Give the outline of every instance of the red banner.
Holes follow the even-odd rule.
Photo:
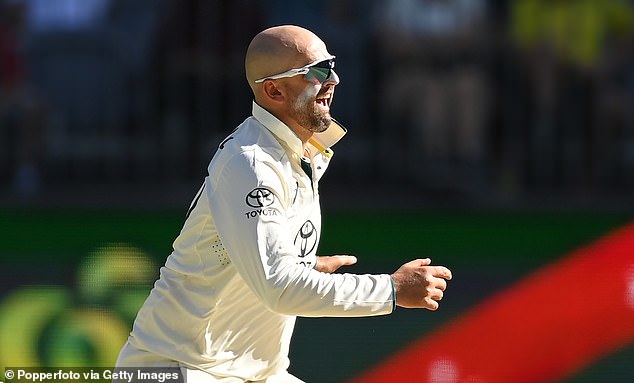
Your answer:
[[[405,382],[462,383],[555,382],[588,366],[601,357],[634,342],[634,224],[630,224],[530,275],[509,288],[490,297],[463,315],[432,334],[417,341],[373,369],[350,381],[350,383],[390,383]]]

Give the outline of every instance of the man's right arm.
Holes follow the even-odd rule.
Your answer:
[[[392,281],[389,274],[366,275],[348,274],[332,274],[320,272],[306,262],[315,262],[315,256],[301,258],[292,238],[286,203],[284,182],[281,176],[282,170],[265,153],[257,151],[238,154],[222,163],[223,167],[211,168],[207,183],[208,202],[218,234],[236,270],[255,295],[271,310],[282,314],[304,316],[356,317],[388,314],[392,312],[394,306]]]

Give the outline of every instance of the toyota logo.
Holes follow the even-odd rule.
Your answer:
[[[274,202],[274,194],[270,190],[263,188],[256,188],[246,195],[246,204],[251,207],[256,208],[260,208],[272,205]]]
[[[302,225],[295,238],[295,245],[299,247],[300,251],[300,257],[304,257],[308,255],[313,251],[314,251],[317,244],[317,231],[313,223],[309,220]]]

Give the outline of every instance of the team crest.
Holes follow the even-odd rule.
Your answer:
[[[299,247],[300,251],[299,257],[305,257],[314,251],[317,245],[318,235],[317,230],[313,223],[308,219],[301,227],[296,236],[294,242],[295,246]]]

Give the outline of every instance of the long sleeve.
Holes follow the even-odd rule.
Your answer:
[[[294,242],[296,233],[305,222],[310,222],[311,215],[318,214],[319,206],[309,203],[296,207],[292,202],[298,191],[293,189],[293,180],[288,181],[289,169],[282,166],[267,153],[256,149],[243,151],[228,158],[220,159],[211,165],[206,187],[211,214],[214,218],[219,236],[236,270],[255,295],[272,311],[287,315],[306,316],[365,316],[387,314],[393,309],[393,290],[390,275],[327,274],[316,271],[313,267],[316,249],[311,254],[303,254]],[[306,221],[299,216],[306,214]]]

